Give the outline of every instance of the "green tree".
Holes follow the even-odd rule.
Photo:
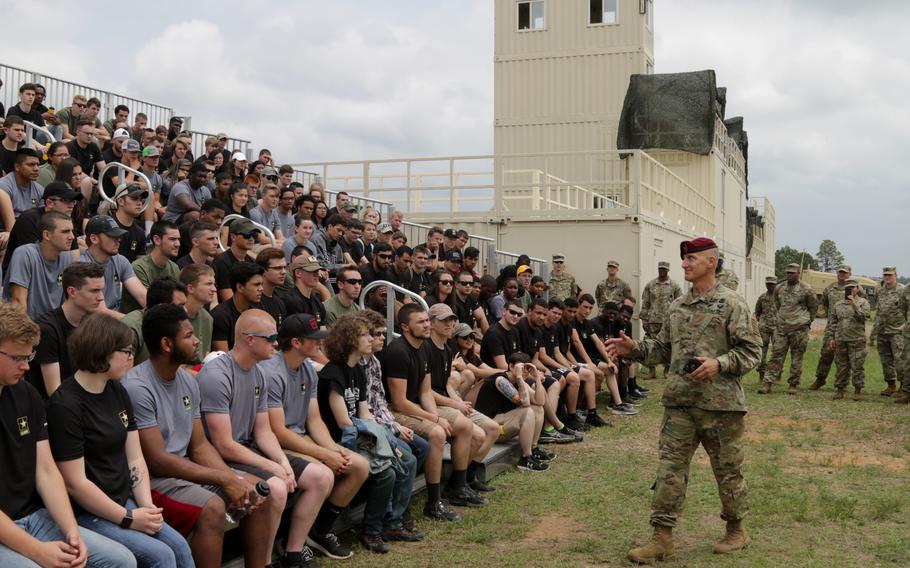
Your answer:
[[[802,268],[818,269],[818,264],[812,254],[805,251],[799,251],[789,246],[783,246],[775,252],[775,274],[778,279],[784,279],[787,265],[791,263],[799,264]]]
[[[821,271],[828,272],[834,272],[840,266],[844,264],[844,257],[837,247],[833,240],[826,239],[821,242],[816,258]]]

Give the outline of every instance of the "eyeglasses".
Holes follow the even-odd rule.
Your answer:
[[[507,311],[512,315],[516,317],[521,317],[525,314],[523,312],[510,309]]]
[[[279,179],[278,176],[265,176],[267,180],[273,181],[277,181]]]
[[[351,278],[349,279],[341,279],[341,281],[350,285],[361,285],[362,283],[362,279]]]
[[[269,335],[253,332],[242,332],[242,334],[247,336],[265,339],[269,343],[273,343],[277,342],[279,337],[277,333]]]
[[[5,356],[11,360],[16,364],[29,363],[34,360],[36,355],[36,351],[32,351],[29,355],[11,355],[0,350],[0,354]]]
[[[452,280],[440,280],[439,283],[439,285],[448,285],[450,286],[454,284],[454,281]]]
[[[118,349],[117,352],[123,353],[127,355],[127,357],[134,357],[135,353],[135,349],[132,346],[121,349]]]
[[[281,265],[279,266],[269,266],[268,269],[271,270],[280,271],[278,272],[287,270],[288,266],[286,265]]]

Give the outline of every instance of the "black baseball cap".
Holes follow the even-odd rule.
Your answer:
[[[278,333],[279,339],[291,339],[295,338],[302,339],[323,339],[328,335],[328,331],[321,330],[315,317],[309,314],[295,314],[286,318],[282,323]]]
[[[444,232],[444,237],[447,238],[453,238],[451,239],[457,238],[457,232],[455,229],[449,228],[451,229],[446,229]]]
[[[451,250],[446,252],[445,261],[448,261],[460,263],[462,262],[462,255],[460,251],[456,250]]]
[[[42,199],[57,197],[65,201],[81,201],[83,198],[83,194],[73,190],[71,186],[67,183],[62,181],[53,181],[44,188]]]
[[[96,215],[90,219],[85,229],[85,235],[98,234],[104,234],[113,238],[120,238],[128,232],[120,227],[112,217],[105,215]]]

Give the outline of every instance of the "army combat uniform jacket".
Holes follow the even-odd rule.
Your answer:
[[[870,304],[865,298],[857,297],[853,303],[843,299],[839,300],[834,306],[830,314],[824,338],[826,342],[833,339],[837,342],[850,342],[865,341],[865,322],[869,317],[871,310]]]
[[[616,278],[614,282],[605,279],[596,286],[595,293],[595,299],[599,310],[602,310],[604,305],[608,302],[611,301],[621,305],[625,298],[634,299],[629,285],[622,279]]]
[[[892,287],[882,286],[879,290],[877,296],[877,313],[873,331],[876,335],[895,335],[902,333],[906,320],[906,314],[907,308],[906,304],[905,285],[896,284]]]
[[[808,285],[802,282],[798,282],[793,286],[785,282],[775,287],[774,298],[777,308],[778,329],[785,334],[805,328],[807,331],[817,311],[818,303],[816,296]]]

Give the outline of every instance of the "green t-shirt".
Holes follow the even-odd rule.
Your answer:
[[[199,339],[200,343],[198,347],[198,353],[197,362],[201,362],[211,350],[212,337],[213,331],[213,319],[209,312],[203,308],[197,314],[195,318],[189,318],[194,331],[195,336]]]
[[[342,315],[345,314],[355,313],[361,310],[357,302],[352,303],[350,307],[344,307],[340,302],[337,295],[331,298],[326,302],[324,304],[326,315],[326,326],[331,327],[335,320]]]
[[[141,309],[137,309],[126,314],[121,322],[127,325],[133,332],[133,338],[132,345],[134,349],[134,358],[133,362],[134,366],[143,363],[149,358],[149,354],[144,342],[142,331],[142,323],[145,315],[145,311]]]
[[[179,279],[180,268],[172,261],[168,260],[164,267],[158,267],[152,260],[150,255],[145,255],[138,258],[132,263],[132,267],[140,282],[147,288],[157,279],[164,276],[169,276],[175,279]],[[120,310],[124,313],[128,313],[141,307],[128,291],[124,288]]]

